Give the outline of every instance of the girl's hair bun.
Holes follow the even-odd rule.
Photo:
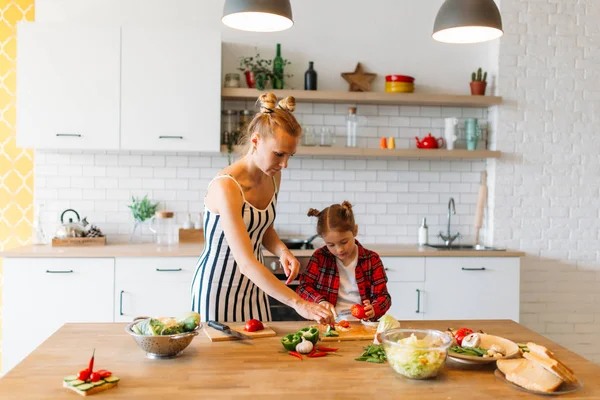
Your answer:
[[[277,102],[277,98],[274,94],[269,92],[270,93],[265,93],[261,94],[258,100],[260,103],[260,112],[264,114],[268,114],[272,113],[275,107]]]
[[[313,216],[318,218],[321,213],[322,212],[318,210],[313,208],[310,208],[307,214],[307,216],[311,217]]]
[[[279,107],[280,108],[289,112],[294,112],[296,107],[296,104],[295,99],[293,96],[289,96],[279,101],[278,105]]]

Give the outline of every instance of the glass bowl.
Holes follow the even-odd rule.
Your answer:
[[[441,331],[436,330],[394,329],[382,332],[380,336],[387,358],[388,363],[392,369],[402,376],[411,379],[426,379],[435,377],[438,373],[445,363],[451,341],[450,337]]]

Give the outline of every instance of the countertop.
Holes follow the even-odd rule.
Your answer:
[[[32,245],[15,248],[0,253],[0,257],[11,258],[90,258],[135,257],[198,257],[202,252],[203,244],[178,244],[169,247],[159,246],[153,243],[138,244],[122,243],[110,243],[104,246],[66,247],[53,247],[49,245],[36,246]],[[509,250],[505,251],[476,251],[438,250],[431,248],[425,248],[414,245],[404,245],[362,244],[367,248],[376,252],[381,256],[394,257],[520,257],[526,254],[522,252]],[[298,257],[311,255],[315,250],[292,250],[292,253]],[[269,251],[264,251],[265,256],[272,255]]]
[[[76,373],[87,366],[92,350],[95,349],[95,369],[108,369],[121,378],[118,387],[97,395],[99,399],[127,399],[160,400],[170,398],[185,399],[362,399],[474,399],[535,398],[537,397],[507,385],[494,376],[494,364],[476,367],[469,367],[449,360],[436,379],[421,381],[409,380],[397,375],[388,365],[354,361],[369,341],[353,341],[334,343],[339,349],[336,356],[299,360],[287,354],[278,340],[285,334],[296,331],[307,324],[300,322],[282,322],[268,324],[278,333],[276,337],[257,339],[246,343],[235,341],[211,343],[203,333],[197,336],[179,358],[168,360],[150,360],[124,331],[125,323],[91,324],[66,324],[0,380],[0,398],[13,400],[78,399],[77,395],[62,387],[62,377]],[[600,367],[513,321],[495,320],[491,321],[402,321],[402,327],[444,329],[451,327],[467,326],[505,337],[516,342],[532,341],[547,347],[561,360],[574,370],[575,375],[585,384],[582,390],[564,397],[571,399],[600,399]]]

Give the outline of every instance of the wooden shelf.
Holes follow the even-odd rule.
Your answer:
[[[472,151],[464,149],[447,150],[445,149],[390,149],[368,148],[347,148],[343,147],[299,146],[297,149],[296,156],[312,156],[335,157],[351,157],[374,158],[397,158],[420,159],[475,159],[500,158],[502,152],[490,150],[476,150]],[[222,145],[221,149],[222,153],[227,153],[227,147]]]
[[[327,103],[360,104],[401,105],[434,106],[473,107],[484,108],[502,103],[502,97],[491,96],[451,95],[445,94],[405,93],[363,92],[306,91],[301,90],[265,90],[272,92],[279,98],[293,95],[298,102]],[[238,88],[222,88],[222,100],[256,100],[261,93],[258,89]]]

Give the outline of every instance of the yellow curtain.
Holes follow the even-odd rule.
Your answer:
[[[23,20],[34,21],[34,0],[0,0],[0,251],[26,244],[30,241],[33,216],[33,151],[16,148],[16,114],[15,110],[16,82],[16,30],[17,22]],[[0,257],[0,309],[2,299],[1,295],[2,289],[2,261]],[[0,312],[0,357],[1,355],[1,327],[2,321]]]

